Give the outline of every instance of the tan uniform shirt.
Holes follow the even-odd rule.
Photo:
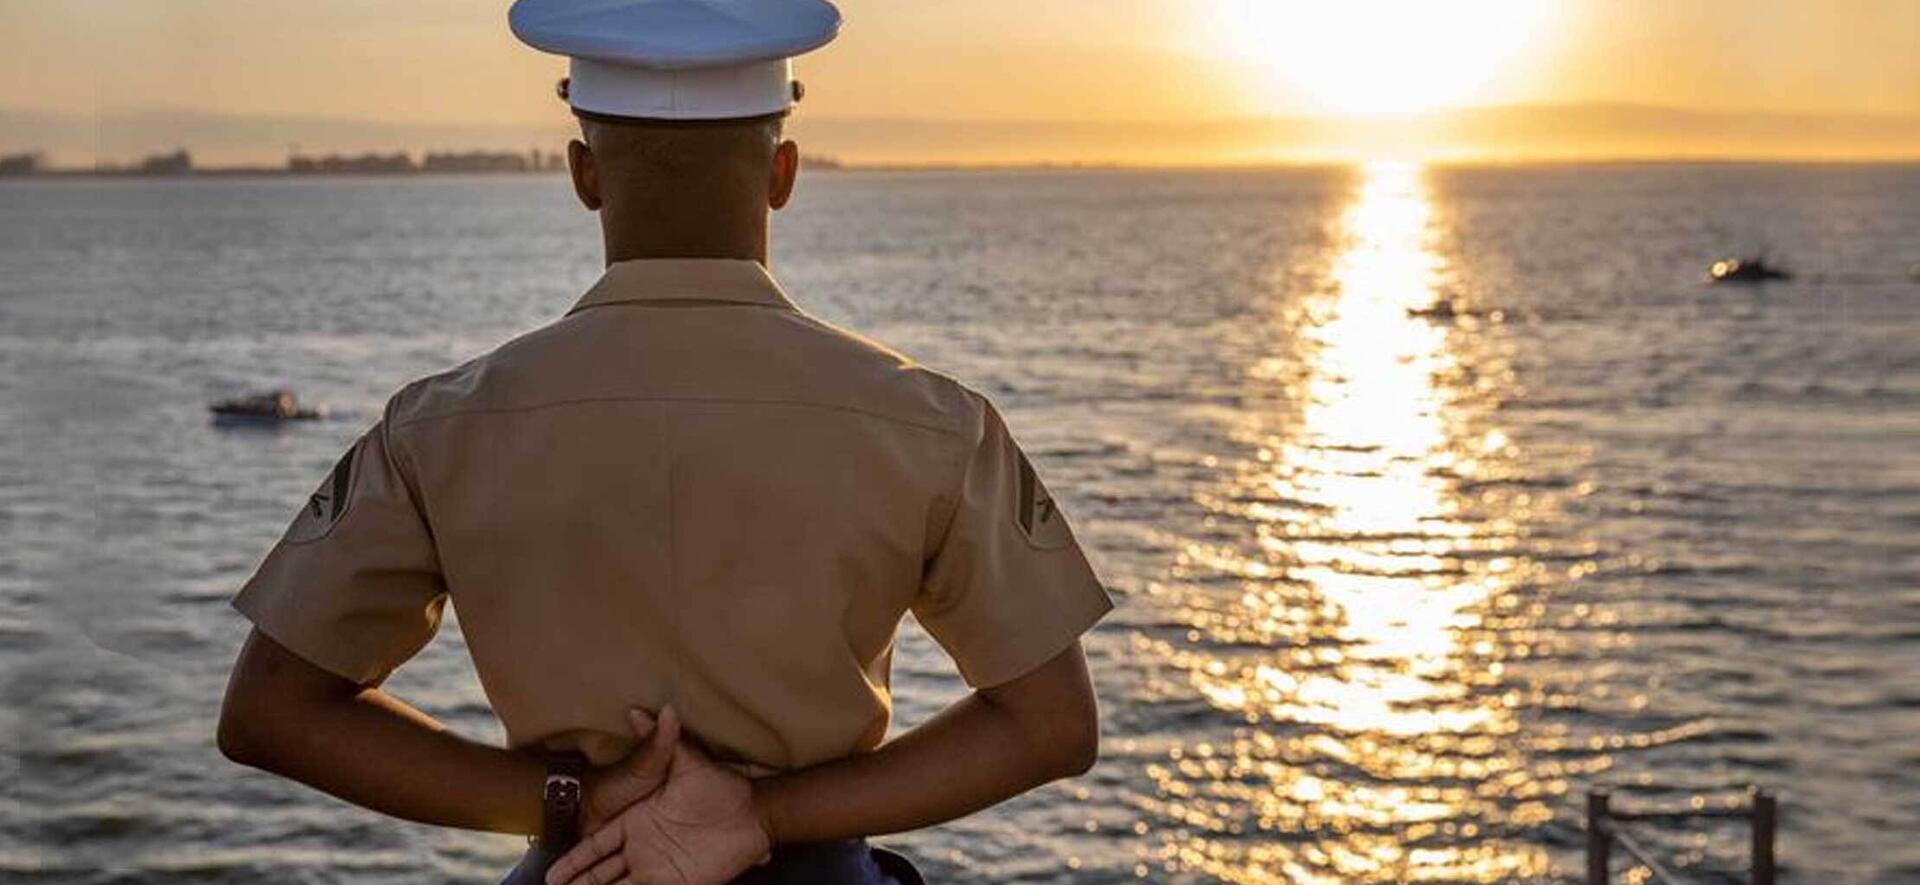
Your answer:
[[[759,264],[745,261],[665,260],[616,263],[568,315],[461,367],[405,386],[315,493],[234,603],[262,632],[317,665],[361,684],[377,684],[430,640],[447,599],[453,600],[482,684],[513,745],[577,746],[603,762],[630,747],[624,709],[675,703],[690,729],[724,756],[760,769],[794,768],[875,748],[890,717],[889,660],[897,625],[910,609],[976,688],[1012,680],[1062,651],[1112,607],[1061,515],[991,404],[957,382],[797,310]]]

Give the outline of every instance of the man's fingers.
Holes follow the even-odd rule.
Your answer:
[[[624,843],[624,837],[617,819],[601,827],[570,850],[550,867],[545,878],[547,885],[561,885],[572,882],[581,874],[591,869],[600,860],[610,854],[617,855]]]
[[[656,724],[656,719],[647,711],[638,707],[632,707],[627,710],[630,726],[633,730],[636,738],[644,740],[651,735]]]
[[[671,761],[672,745],[678,738],[677,718],[667,721],[667,728],[660,728],[662,720],[638,708],[629,708],[628,713],[629,724],[641,744],[617,765],[606,780],[602,790],[595,798],[595,813],[613,815],[653,793],[664,781]]]
[[[665,781],[680,731],[678,715],[671,706],[666,706],[655,722],[655,727],[641,750],[633,769],[636,780],[649,792]]]
[[[680,716],[676,707],[669,703],[663,706],[657,721],[660,737],[664,739],[666,743],[673,743],[679,740],[682,724]]]
[[[571,879],[568,885],[609,885],[626,879],[627,868],[623,854],[616,851]]]

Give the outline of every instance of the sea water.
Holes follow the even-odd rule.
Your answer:
[[[998,400],[1120,604],[1087,641],[1105,720],[1103,758],[1091,773],[952,824],[892,839],[941,882],[1279,882],[1544,880],[1578,875],[1583,791],[1611,783],[1622,806],[1722,806],[1756,783],[1782,796],[1781,860],[1794,881],[1920,881],[1920,302],[1920,167],[1635,165],[1445,168],[1385,166],[1254,171],[838,172],[809,175],[775,226],[774,270],[800,305],[965,380]],[[598,232],[559,176],[0,182],[0,740],[0,882],[493,882],[520,849],[515,840],[394,822],[220,759],[211,737],[224,679],[247,625],[225,605],[301,502],[394,390],[560,315],[598,275]],[[456,616],[389,687],[468,736],[500,736],[466,660]],[[1727,821],[1636,828],[1670,867],[1705,881],[1733,881],[1745,865],[1746,831]],[[922,720],[965,691],[937,647],[909,625],[895,657],[896,730]],[[209,400],[272,385],[292,387],[331,417],[275,431],[226,431],[208,423]],[[1712,259],[1767,247],[1797,278],[1751,288],[1705,284]]]

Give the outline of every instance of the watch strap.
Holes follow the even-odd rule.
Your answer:
[[[564,852],[580,841],[584,801],[584,779],[589,766],[585,757],[577,753],[562,752],[549,754],[547,758],[547,775],[543,790],[541,848],[557,853]]]

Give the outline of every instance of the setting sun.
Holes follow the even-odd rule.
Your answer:
[[[1218,0],[1208,40],[1216,51],[1271,75],[1247,84],[1261,103],[1300,103],[1313,112],[1358,116],[1379,116],[1427,112],[1497,99],[1500,78],[1524,75],[1523,62],[1544,50],[1555,17],[1551,5],[1511,0],[1477,0],[1447,4],[1378,0],[1320,3],[1307,0]]]

